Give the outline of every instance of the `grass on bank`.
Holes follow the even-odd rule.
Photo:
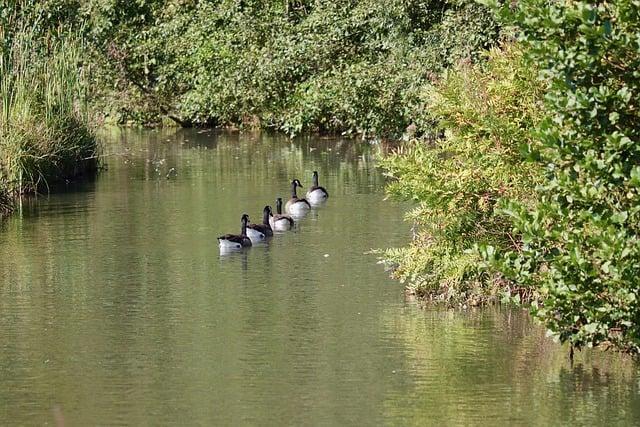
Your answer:
[[[542,118],[543,87],[537,79],[537,70],[525,61],[521,49],[513,44],[489,51],[487,61],[475,64],[463,62],[428,89],[426,109],[437,124],[437,129],[445,129],[444,137],[426,141],[413,140],[382,160],[381,165],[392,180],[387,189],[391,195],[416,202],[417,206],[407,214],[407,220],[414,224],[414,236],[408,247],[389,249],[383,254],[384,260],[394,268],[393,275],[422,297],[430,299],[477,304],[500,297],[523,299],[532,297],[529,290],[515,287],[499,275],[481,267],[481,258],[475,247],[489,245],[495,248],[518,249],[519,237],[511,232],[512,225],[496,208],[500,199],[518,200],[526,204],[534,197],[534,187],[540,176],[539,166],[524,161],[534,144],[533,131]]]
[[[95,136],[89,124],[89,113],[85,101],[86,86],[82,62],[83,46],[78,36],[39,31],[37,20],[29,23],[19,17],[9,18],[9,24],[0,28],[0,187],[15,195],[47,190],[50,184],[96,170],[97,145]]]

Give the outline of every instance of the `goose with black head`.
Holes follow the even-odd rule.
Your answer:
[[[311,206],[309,202],[306,199],[297,197],[297,187],[304,188],[298,179],[294,179],[291,183],[291,198],[287,202],[285,206],[285,210],[290,214],[296,216],[303,216],[310,210]]]
[[[313,184],[309,189],[306,194],[306,199],[313,205],[318,205],[325,202],[328,199],[329,195],[327,191],[324,187],[320,186],[319,187],[318,172],[314,171],[312,176]]]
[[[276,214],[271,216],[270,221],[271,226],[273,230],[280,231],[285,231],[289,230],[294,227],[294,222],[293,218],[289,215],[282,213],[282,207],[283,203],[282,198],[276,198]]]
[[[263,210],[263,220],[262,224],[249,224],[247,227],[247,234],[249,238],[253,241],[263,241],[268,237],[273,236],[273,232],[269,220],[272,214],[272,210],[270,206],[265,206]]]
[[[241,234],[226,234],[217,238],[221,249],[239,249],[244,247],[248,247],[252,246],[252,242],[247,235],[247,226],[249,222],[249,217],[246,213],[241,216]]]

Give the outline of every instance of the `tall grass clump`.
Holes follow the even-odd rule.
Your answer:
[[[497,202],[504,197],[528,203],[534,193],[534,187],[539,178],[539,167],[524,161],[534,144],[533,130],[542,118],[541,102],[543,87],[537,77],[536,69],[526,62],[519,46],[506,45],[489,51],[486,62],[473,63],[464,61],[447,73],[426,92],[426,109],[439,129],[445,129],[444,135],[429,142],[413,140],[391,155],[383,159],[381,164],[391,179],[388,189],[391,195],[415,202],[416,206],[406,217],[414,223],[414,237],[407,247],[388,250],[383,257],[395,267],[394,275],[423,297],[456,302],[482,303],[488,299],[506,295],[516,298],[529,297],[528,290],[514,288],[498,274],[481,268],[481,256],[474,247],[486,245],[517,250],[519,238],[511,232],[511,223],[496,211]]]
[[[96,140],[89,123],[89,115],[86,103],[86,79],[82,64],[83,44],[79,36],[49,29],[43,31],[38,25],[38,18],[28,19],[16,12],[8,18],[0,28],[0,186],[15,195],[49,189],[49,184],[96,170]]]

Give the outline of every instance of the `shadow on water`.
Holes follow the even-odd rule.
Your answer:
[[[420,310],[403,298],[402,285],[388,279],[369,252],[372,248],[402,246],[409,235],[409,226],[401,221],[406,207],[384,200],[384,178],[374,164],[379,145],[336,139],[301,138],[292,140],[277,135],[170,129],[155,131],[105,131],[106,170],[79,191],[57,193],[31,200],[23,210],[0,225],[0,373],[0,420],[17,424],[52,424],[54,414],[63,414],[68,425],[117,424],[413,425],[472,424],[636,424],[640,423],[639,369],[625,358],[594,352],[579,353],[572,369],[565,350],[545,337],[544,331],[522,311],[489,309],[465,312]],[[331,195],[326,205],[312,211],[290,232],[279,233],[267,244],[224,256],[218,251],[217,236],[238,230],[240,214],[247,211],[254,221],[259,219],[264,205],[289,196],[290,180],[296,176],[307,186],[315,169]]]

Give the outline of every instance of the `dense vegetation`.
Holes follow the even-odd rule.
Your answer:
[[[515,248],[518,238],[512,234],[510,222],[496,212],[496,203],[501,198],[509,198],[531,204],[534,184],[539,181],[538,167],[526,163],[527,151],[536,145],[533,131],[544,115],[541,103],[543,86],[537,79],[537,69],[523,59],[522,49],[514,45],[507,45],[500,49],[490,50],[487,61],[474,64],[464,62],[445,74],[426,94],[426,109],[439,128],[447,129],[445,134],[427,144],[421,141],[412,141],[381,162],[393,180],[389,187],[391,193],[417,202],[418,206],[407,216],[415,225],[414,239],[407,248],[390,250],[384,255],[388,262],[397,263],[394,274],[421,295],[456,302],[478,303],[497,296],[506,286],[499,274],[481,269],[479,252],[471,250],[477,245],[491,245],[500,249]],[[513,288],[513,297],[520,298],[520,290]]]
[[[602,3],[583,1],[552,3],[536,0],[524,0],[513,10],[503,10],[504,14],[521,28],[521,38],[533,60],[545,65],[545,75],[551,84],[546,97],[549,115],[539,128],[540,155],[547,177],[539,192],[539,201],[532,210],[512,202],[504,211],[513,220],[516,232],[522,236],[522,245],[516,250],[492,258],[502,272],[516,282],[539,290],[542,299],[533,311],[560,339],[578,347],[610,343],[636,353],[640,353],[640,168],[640,16],[640,1],[626,0]]]
[[[422,130],[428,127],[421,103],[421,88],[458,59],[472,57],[495,41],[498,27],[483,7],[471,1],[411,0],[365,0],[341,2],[242,0],[187,1],[179,0],[153,0],[130,2],[115,0],[26,0],[0,4],[1,36],[2,105],[0,129],[0,188],[15,194],[47,189],[49,183],[95,168],[95,139],[91,130],[87,100],[91,99],[91,111],[114,123],[159,124],[168,119],[180,125],[248,126],[282,130],[292,135],[305,131],[354,133],[383,136],[398,136],[412,123]]]
[[[94,99],[107,120],[123,123],[129,122],[157,124],[166,116],[183,125],[249,126],[282,130],[292,134],[308,131],[335,132],[398,136],[412,123],[425,130],[425,118],[420,90],[446,68],[464,58],[473,58],[484,48],[494,44],[499,29],[487,9],[472,1],[418,0],[354,0],[338,2],[324,2],[308,0],[214,0],[210,1],[154,0],[131,2],[104,0],[81,2],[69,0],[46,0],[44,5],[68,26],[82,28],[92,48]]]
[[[633,353],[640,353],[640,309],[637,278],[640,272],[639,216],[640,156],[638,145],[640,114],[637,103],[640,81],[640,2],[624,0],[606,3],[526,0],[499,8],[503,22],[512,25],[525,58],[507,66],[514,74],[494,66],[497,57],[510,62],[511,48],[493,54],[486,65],[479,64],[449,72],[434,88],[427,112],[447,131],[444,140],[435,140],[430,147],[418,141],[386,159],[383,165],[396,180],[390,188],[392,193],[416,200],[419,207],[409,215],[419,228],[410,247],[386,254],[397,266],[396,274],[431,296],[460,298],[470,302],[482,300],[495,290],[512,301],[533,296],[533,312],[559,339],[577,347],[611,344]],[[510,96],[509,82],[516,85],[519,96]],[[533,64],[540,66],[539,79],[535,79]],[[544,109],[539,105],[544,90]],[[501,89],[487,90],[493,84]]]
[[[96,141],[90,128],[85,101],[86,86],[82,72],[78,67],[83,62],[81,41],[73,33],[65,34],[42,25],[41,14],[30,15],[30,11],[2,8],[1,12],[0,41],[0,192],[5,193],[3,199],[6,205],[6,193],[19,194],[33,192],[46,187],[51,183],[78,175],[95,168]]]
[[[560,339],[578,347],[610,343],[632,352],[640,352],[640,305],[638,301],[640,188],[638,136],[640,64],[640,5],[637,0],[552,2],[528,0],[491,7],[500,12],[497,23],[489,8],[470,0],[348,0],[342,3],[307,0],[143,0],[132,2],[117,0],[27,0],[0,5],[0,211],[7,209],[7,194],[35,191],[45,183],[74,175],[95,166],[95,141],[90,124],[90,110],[109,122],[156,125],[257,127],[284,131],[291,135],[309,131],[407,138],[402,148],[381,161],[391,180],[390,193],[418,203],[407,217],[416,224],[410,246],[385,252],[396,276],[427,297],[475,304],[499,297],[513,302],[533,301],[534,312]]]
[[[6,189],[0,187],[0,219],[4,216],[9,214],[12,210],[12,203],[8,193]]]

